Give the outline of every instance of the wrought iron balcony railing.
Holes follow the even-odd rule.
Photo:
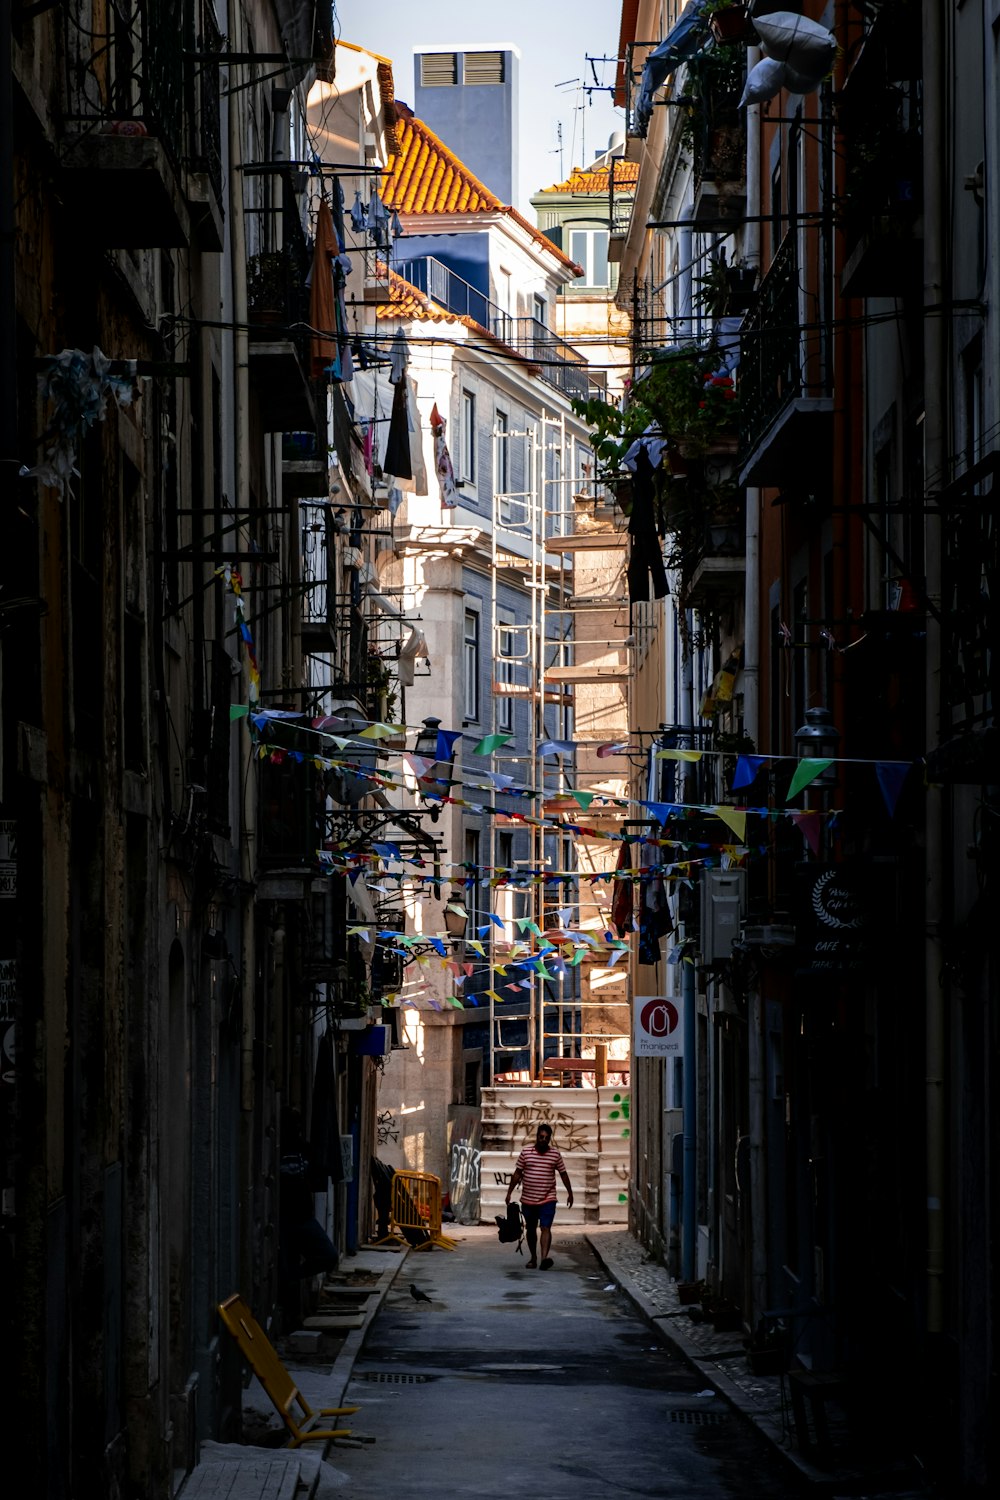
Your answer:
[[[187,30],[178,24],[176,7],[165,0],[146,1],[92,10],[89,24],[85,24],[78,6],[65,8],[66,120],[74,126],[93,127],[117,125],[122,129],[139,126],[159,139],[178,162],[184,155],[184,52]]]
[[[503,310],[486,295],[433,256],[423,256],[400,264],[396,268],[400,276],[457,317],[469,317],[519,354],[540,365],[542,377],[551,385],[571,396],[586,399],[591,390],[585,358],[571,345],[557,335],[544,323],[534,317],[517,317]]]
[[[817,397],[829,394],[819,365],[823,344],[823,329],[803,334],[799,297],[800,274],[793,233],[784,239],[762,282],[755,303],[745,317],[741,328],[740,393],[740,448],[743,456],[751,453],[775,420],[795,397]]]

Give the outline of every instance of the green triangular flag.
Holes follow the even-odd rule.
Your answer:
[[[231,704],[229,714],[231,723],[232,722],[248,715],[249,711],[248,705]]]
[[[576,800],[583,811],[588,810],[596,794],[592,792],[573,791],[571,795]]]
[[[833,759],[822,759],[809,757],[800,761],[793,776],[786,798],[786,802],[790,800],[819,776],[833,763]]]
[[[481,756],[488,755],[508,744],[513,739],[513,735],[491,734],[484,738],[473,747],[472,753]]]

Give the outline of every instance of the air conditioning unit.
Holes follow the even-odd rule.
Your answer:
[[[700,922],[700,948],[702,962],[707,965],[724,962],[732,957],[732,943],[739,938],[741,921],[745,913],[746,897],[746,873],[742,870],[704,870],[702,876]]]

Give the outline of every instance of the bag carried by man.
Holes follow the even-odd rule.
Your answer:
[[[507,1204],[505,1214],[496,1214],[495,1219],[497,1224],[499,1241],[504,1244],[517,1242],[518,1253],[523,1253],[521,1247],[524,1231],[521,1211],[518,1203],[512,1201]]]

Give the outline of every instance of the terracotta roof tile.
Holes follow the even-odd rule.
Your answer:
[[[607,193],[609,189],[609,171],[605,168],[595,171],[590,171],[574,166],[567,181],[539,190],[543,193]],[[614,184],[616,189],[637,185],[639,173],[639,163],[616,159],[614,171]]]
[[[501,213],[513,220],[576,276],[583,275],[582,268],[562,253],[553,243],[514,208],[501,202],[422,121],[414,117],[398,119],[396,126],[399,150],[389,161],[380,183],[380,194],[387,207],[409,216],[454,213]]]

